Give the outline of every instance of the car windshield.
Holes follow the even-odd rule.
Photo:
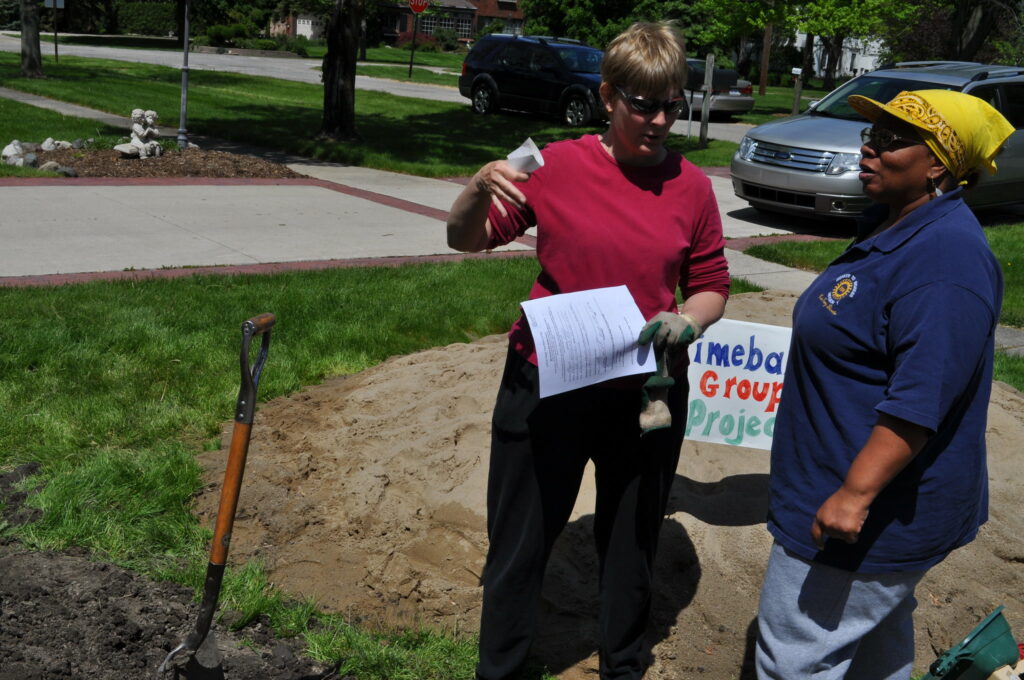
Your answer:
[[[883,103],[887,102],[902,91],[925,89],[955,89],[950,87],[911,79],[880,77],[867,74],[851,80],[823,98],[810,114],[853,120],[864,120],[864,118],[850,107],[846,99],[851,95],[861,95]]]
[[[556,50],[558,55],[569,70],[574,72],[596,74],[600,73],[601,64],[603,57],[603,53],[599,50],[578,49],[570,48],[561,48]]]

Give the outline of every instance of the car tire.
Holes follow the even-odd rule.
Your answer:
[[[585,97],[580,94],[576,93],[568,96],[562,109],[561,115],[561,119],[563,123],[570,127],[579,127],[588,124],[592,117],[591,106]]]
[[[496,108],[496,94],[492,88],[487,84],[481,83],[473,87],[471,101],[471,107],[474,113],[482,115],[492,113]]]

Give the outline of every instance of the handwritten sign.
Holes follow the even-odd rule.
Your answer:
[[[776,415],[781,395],[791,332],[789,328],[724,319],[708,329],[689,349],[691,363],[689,368],[690,398],[685,437],[691,440],[770,450]]]

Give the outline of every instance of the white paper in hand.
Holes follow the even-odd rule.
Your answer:
[[[532,139],[527,137],[527,140],[519,147],[510,153],[507,157],[509,164],[517,170],[524,172],[533,172],[544,165],[544,161],[540,151]]]

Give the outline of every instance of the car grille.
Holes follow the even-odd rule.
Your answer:
[[[815,198],[813,194],[803,194],[785,191],[781,191],[744,182],[743,186],[744,198],[767,201],[789,205],[811,208],[815,208]]]
[[[779,145],[758,141],[750,160],[755,162],[811,172],[824,173],[835,156],[834,152],[803,149]]]

